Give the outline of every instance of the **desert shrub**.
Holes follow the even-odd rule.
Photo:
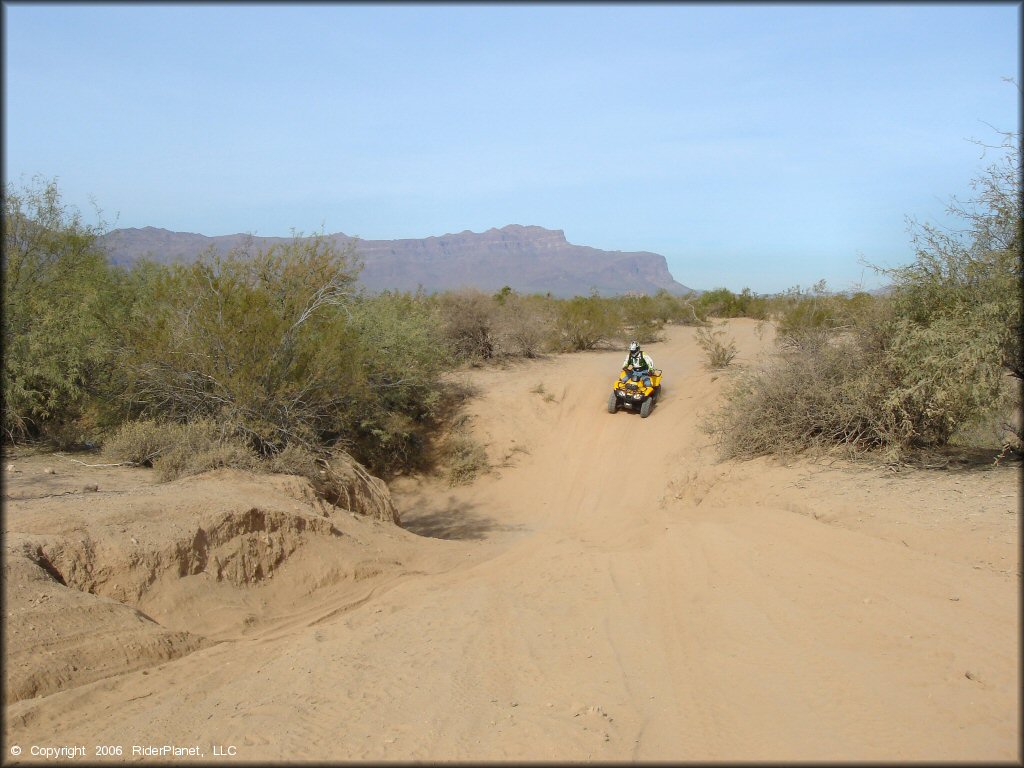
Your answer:
[[[953,199],[947,211],[965,225],[950,231],[930,224],[911,223],[916,251],[914,262],[904,267],[884,270],[892,280],[890,295],[896,319],[888,354],[903,384],[899,394],[903,407],[914,414],[921,441],[942,444],[965,425],[975,424],[1008,407],[1007,373],[1020,385],[1024,377],[1022,353],[1021,273],[1022,217],[1020,133],[1003,133],[999,158],[972,182],[976,197],[966,203]],[[1022,436],[1017,431],[1017,447]]]
[[[768,303],[766,298],[752,293],[750,289],[745,287],[741,291],[737,298],[737,306],[738,316],[756,319],[763,320],[768,318]]]
[[[693,304],[702,320],[708,317],[728,318],[736,316],[736,296],[726,288],[722,287],[703,292]]]
[[[252,255],[240,249],[223,257],[208,251],[195,264],[142,270],[135,279],[138,299],[121,331],[119,360],[125,380],[124,416],[184,422],[205,418],[215,421],[227,431],[242,438],[261,455],[271,455],[291,442],[312,446],[346,433],[345,404],[358,381],[360,359],[351,353],[357,343],[347,325],[348,316],[343,305],[350,301],[357,268],[352,251],[339,251],[324,237],[295,240]]]
[[[592,349],[602,342],[617,338],[622,335],[623,322],[620,308],[615,300],[593,294],[587,297],[575,297],[559,303],[556,328],[561,348],[571,352]]]
[[[720,369],[728,367],[736,356],[737,352],[735,341],[727,336],[723,329],[704,326],[697,329],[696,334],[698,345],[706,352],[708,366],[713,369]]]
[[[783,338],[810,330],[834,328],[840,326],[848,317],[842,310],[842,298],[829,295],[825,281],[821,280],[807,290],[803,290],[798,286],[788,290],[778,297],[775,303],[777,310],[777,335]]]
[[[678,296],[674,296],[664,289],[660,289],[651,299],[654,316],[662,325],[675,322],[686,322],[686,317],[689,313],[684,311],[684,299]]]
[[[698,318],[703,321],[710,317],[726,318],[743,317],[750,317],[756,319],[766,319],[768,315],[768,303],[766,299],[754,295],[749,288],[744,288],[738,295],[725,288],[717,288],[703,293],[692,303]]]
[[[887,366],[892,372],[897,383],[890,395],[889,401],[913,427],[914,442],[923,445],[944,445],[958,429],[986,418],[992,410],[1005,402],[1006,376],[999,363],[1001,349],[997,324],[975,327],[969,318],[948,316],[934,319],[926,325],[915,323],[902,316],[894,322],[887,350]]]
[[[287,445],[279,451],[264,459],[263,468],[267,471],[272,473],[296,475],[312,479],[320,477],[322,454],[315,452],[308,447],[293,443]]]
[[[529,392],[539,395],[545,403],[559,403],[565,397],[565,390],[563,389],[561,397],[557,397],[554,393],[548,391],[543,381],[536,384]]]
[[[839,325],[851,326],[856,325],[862,325],[869,320],[873,313],[878,312],[878,304],[882,301],[864,291],[857,291],[848,296],[842,295],[836,296]]]
[[[438,297],[438,302],[442,325],[442,335],[446,348],[451,350],[458,358],[465,361],[488,360],[494,355],[495,349],[494,329],[497,312],[497,302],[489,295],[476,289],[463,289],[456,291],[447,292]]]
[[[421,466],[433,433],[439,426],[442,386],[439,376],[455,362],[453,355],[447,350],[430,300],[420,293],[384,293],[373,297],[364,296],[351,303],[346,327],[347,337],[354,340],[349,353],[356,368],[357,378],[344,405],[347,434],[343,442],[356,458],[376,472],[387,474],[398,469]]]
[[[651,343],[661,340],[661,333],[666,321],[662,318],[666,308],[664,302],[660,302],[651,296],[643,295],[639,296],[624,296],[618,299],[620,311],[624,324],[619,336],[624,340],[634,339],[642,344]]]
[[[825,296],[823,288],[794,298],[778,338],[782,349],[773,363],[740,379],[727,393],[725,405],[705,426],[719,440],[726,455],[736,457],[830,445],[879,449],[887,459],[897,461],[911,449],[946,445],[952,439],[999,417],[1005,426],[1017,419],[1016,448],[1020,445],[1018,394],[1014,391],[1024,373],[1020,349],[1021,309],[1019,292],[1021,231],[1020,164],[1019,136],[1008,134],[1005,156],[974,183],[979,196],[969,204],[954,203],[949,210],[967,223],[962,230],[948,231],[929,225],[915,225],[916,258],[910,265],[886,271],[893,281],[888,298],[877,299],[856,295],[848,299]]]
[[[250,470],[258,466],[259,458],[243,440],[227,433],[213,421],[203,419],[188,423],[160,422],[151,419],[125,423],[103,442],[104,453],[117,460],[153,467],[161,479],[170,480],[203,472],[222,467],[232,467]]]
[[[380,521],[401,525],[400,515],[394,505],[387,485],[379,478],[372,475],[345,451],[334,449],[317,458],[317,471],[311,479],[318,496],[333,504]]]
[[[700,325],[707,320],[706,314],[702,316],[698,311],[692,294],[675,299],[676,305],[671,316],[670,321],[677,324],[686,325]]]
[[[451,439],[445,443],[443,455],[444,462],[447,466],[447,479],[450,485],[464,485],[474,480],[481,472],[485,472],[490,467],[483,446],[467,435],[460,435]]]
[[[442,461],[446,466],[449,485],[453,486],[467,484],[473,481],[480,473],[485,472],[491,467],[484,447],[461,428],[456,428],[449,437],[445,440],[442,451]]]
[[[55,182],[36,179],[21,190],[5,185],[2,253],[3,281],[2,340],[3,350],[3,441],[31,438],[51,438],[62,444],[73,440],[80,424],[88,431],[91,400],[112,369],[110,337],[105,320],[118,309],[113,297],[113,278],[105,255],[96,243],[103,224],[85,225],[79,212],[65,204]]]
[[[499,353],[506,356],[532,358],[538,357],[552,346],[556,313],[551,301],[539,296],[523,296],[510,290],[501,296],[496,313],[494,329],[495,350]]]
[[[153,461],[172,447],[179,434],[178,425],[173,424],[169,425],[160,424],[151,418],[144,420],[125,422],[108,437],[103,440],[103,450],[110,457],[116,460],[144,466],[152,466]]]
[[[909,437],[907,425],[886,403],[893,383],[882,378],[878,357],[862,347],[855,338],[837,339],[826,333],[808,332],[790,337],[788,342],[768,364],[739,374],[725,392],[724,405],[705,421],[704,428],[716,437],[724,456],[728,458],[747,458],[761,454],[784,453],[843,445],[856,449],[904,445]]]

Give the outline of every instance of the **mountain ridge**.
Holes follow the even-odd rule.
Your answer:
[[[323,236],[339,247],[353,245],[364,266],[359,281],[370,291],[423,289],[431,292],[471,287],[491,292],[507,285],[522,293],[550,293],[557,296],[584,295],[595,291],[601,295],[619,295],[629,293],[654,293],[663,289],[679,296],[694,291],[671,276],[664,256],[649,251],[610,251],[569,243],[562,229],[555,230],[533,225],[512,224],[478,233],[469,230],[426,237],[388,240],[368,240],[337,232]],[[291,242],[293,237],[265,237],[243,234],[213,236],[149,227],[116,229],[99,238],[114,264],[127,267],[143,257],[163,263],[191,262],[210,247],[222,254],[250,243],[253,247],[262,249]]]

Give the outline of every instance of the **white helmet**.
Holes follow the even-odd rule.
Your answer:
[[[629,349],[630,353],[634,353],[640,350],[640,346],[638,342],[634,340],[630,344]]]

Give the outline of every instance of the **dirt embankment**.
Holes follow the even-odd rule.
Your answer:
[[[257,477],[244,472],[223,470],[166,484],[155,484],[148,470],[89,466],[75,456],[21,453],[6,458],[5,511],[6,698],[8,703],[49,694],[166,662],[246,632],[322,587],[348,580],[356,582],[400,568],[401,562],[368,543],[356,532],[369,526],[369,539],[389,528],[390,493],[373,477],[362,487],[355,471],[346,486],[345,507],[325,503],[305,479],[285,476]],[[300,549],[307,562],[289,562]],[[284,568],[276,589],[273,580]]]
[[[7,743],[160,744],[233,744],[244,761],[449,760],[1019,760],[1018,468],[980,466],[894,473],[862,466],[769,460],[721,463],[699,426],[730,377],[706,370],[691,328],[673,328],[648,350],[666,373],[664,397],[650,418],[605,412],[605,400],[621,351],[582,353],[469,373],[479,393],[467,406],[470,430],[486,444],[493,471],[457,489],[430,478],[406,478],[390,485],[403,528],[317,502],[305,481],[224,471],[161,486],[142,469],[82,467],[65,457],[14,458],[5,476]],[[746,365],[770,347],[771,328],[740,320],[728,324]]]

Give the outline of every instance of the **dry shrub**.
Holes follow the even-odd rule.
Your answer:
[[[214,422],[203,420],[187,424],[166,423],[148,420],[124,423],[104,444],[104,454],[121,461],[153,467],[161,480],[167,481],[223,467],[298,475],[310,480],[318,496],[332,504],[374,519],[400,525],[400,518],[385,483],[372,475],[346,452],[338,450],[319,454],[299,445],[289,445],[275,455],[262,459],[240,439],[223,433]]]
[[[447,476],[450,487],[470,483],[481,473],[490,470],[490,464],[484,447],[465,430],[465,418],[455,423],[455,428],[444,441],[440,451],[441,461],[447,468]]]
[[[481,472],[485,471],[490,467],[485,451],[482,446],[471,438],[465,436],[461,436],[450,441],[447,450],[449,484],[453,486],[471,483]]]
[[[315,476],[310,478],[318,495],[330,503],[379,521],[401,525],[400,516],[392,500],[389,489],[383,481],[369,473],[363,466],[344,451],[335,450],[326,457],[316,459],[318,469]]]
[[[115,459],[144,466],[153,466],[161,480],[171,480],[222,467],[232,467],[251,470],[258,466],[259,459],[243,440],[225,432],[212,421],[199,420],[185,424],[145,420],[124,423],[104,444],[104,452]]]
[[[495,349],[495,341],[493,337],[496,312],[496,305],[491,296],[476,289],[465,289],[444,294],[440,299],[440,309],[442,321],[442,333],[446,348],[455,352],[459,357],[468,361],[487,360],[493,356]]]
[[[109,456],[120,461],[146,466],[152,466],[152,462],[174,445],[180,433],[180,424],[160,424],[153,420],[124,422],[103,444],[104,452]]]
[[[748,458],[759,455],[792,453],[808,449],[842,446],[853,449],[885,447],[896,455],[911,437],[907,425],[886,403],[892,388],[878,357],[858,344],[856,338],[837,338],[825,333],[809,333],[793,338],[766,366],[741,374],[725,392],[724,405],[704,422],[704,430],[716,437],[725,458]]]
[[[555,311],[550,302],[538,297],[525,297],[511,292],[504,295],[500,294],[499,305],[495,322],[494,336],[496,348],[501,354],[514,357],[536,358],[545,352],[551,345],[555,315]]]
[[[530,390],[533,393],[540,395],[545,402],[557,402],[556,397],[551,393],[547,391],[543,382],[536,384],[536,386]]]
[[[725,337],[725,332],[718,328],[711,328],[704,326],[697,329],[696,337],[698,344],[705,352],[708,358],[708,366],[713,369],[720,369],[728,367],[736,356],[737,352],[735,341],[731,338]]]
[[[308,448],[295,444],[289,444],[281,451],[267,458],[264,463],[266,470],[273,473],[297,475],[312,479],[317,477],[319,469],[318,462],[318,456]]]

